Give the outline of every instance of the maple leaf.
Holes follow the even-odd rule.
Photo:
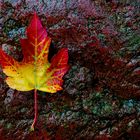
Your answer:
[[[11,88],[16,89],[20,91],[27,91],[35,89],[42,91],[53,93],[54,93],[59,90],[62,90],[62,85],[63,81],[62,79],[63,75],[67,72],[69,66],[68,65],[68,50],[65,48],[61,49],[52,59],[50,64],[48,58],[49,48],[51,40],[48,36],[46,31],[42,26],[40,21],[38,17],[35,12],[33,19],[30,24],[27,28],[27,39],[20,39],[21,44],[23,53],[23,61],[19,62],[15,60],[0,49],[0,63],[3,69],[3,71],[8,77],[6,78],[6,82]]]
[[[39,19],[36,13],[34,13],[34,16],[30,24],[27,28],[27,38],[25,39],[20,39],[20,41],[23,53],[23,60],[20,62],[17,61],[10,56],[5,53],[1,48],[0,51],[0,63],[3,69],[3,72],[7,75],[6,82],[11,88],[21,91],[29,91],[34,89],[35,91],[35,108],[37,111],[36,99],[37,101],[37,97],[36,91],[38,90],[46,92],[54,93],[60,90],[62,90],[62,86],[61,88],[63,82],[62,78],[69,68],[68,64],[68,52],[67,48],[63,48],[51,59],[51,63],[49,63],[48,58],[49,48],[51,40],[48,36],[45,28],[43,28]],[[36,120],[36,116],[35,114],[35,118]]]

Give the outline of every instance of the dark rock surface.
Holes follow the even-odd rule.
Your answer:
[[[20,92],[9,88],[4,81],[5,76],[0,68],[0,140],[46,140],[50,139],[63,140],[77,140],[81,139],[90,140],[96,139],[101,140],[115,139],[124,140],[138,140],[140,133],[140,75],[134,76],[134,80],[128,80],[130,85],[138,88],[137,93],[130,90],[119,89],[118,85],[122,83],[114,83],[118,86],[110,86],[110,82],[105,81],[108,85],[103,87],[104,80],[110,80],[108,75],[101,79],[97,75],[96,68],[99,68],[100,71],[106,68],[104,65],[93,68],[94,57],[91,54],[97,55],[93,52],[89,44],[95,41],[94,36],[99,39],[101,45],[106,48],[111,46],[113,51],[111,55],[125,59],[131,56],[130,62],[138,63],[135,71],[139,71],[140,63],[140,18],[139,14],[140,8],[140,4],[139,0],[131,1],[131,0],[119,2],[114,0],[110,1],[94,0],[39,0],[1,0],[0,3],[1,8],[0,19],[0,39],[1,47],[9,54],[18,60],[22,60],[22,53],[19,42],[19,37],[25,37],[26,35],[25,30],[35,10],[38,14],[49,35],[52,39],[55,53],[59,48],[66,47],[69,49],[69,63],[71,67],[68,73],[65,75],[64,80],[63,91],[54,94],[38,92],[38,96],[39,116],[35,132],[30,132],[29,130],[33,120],[34,111],[33,108],[34,103],[33,96],[33,92]],[[95,59],[101,60],[103,56],[99,56]],[[136,78],[137,82],[132,83]]]

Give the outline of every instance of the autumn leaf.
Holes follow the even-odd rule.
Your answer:
[[[0,63],[3,69],[3,71],[8,77],[6,78],[6,82],[11,88],[16,89],[20,91],[27,91],[35,89],[42,91],[53,93],[57,91],[62,90],[62,86],[61,88],[63,82],[62,78],[67,71],[69,66],[68,65],[68,50],[65,48],[61,49],[52,59],[50,64],[48,58],[49,48],[51,40],[48,36],[46,30],[42,26],[40,21],[37,15],[35,13],[34,16],[30,24],[27,28],[27,39],[20,39],[22,49],[23,53],[23,61],[19,62],[15,60],[0,49]]]
[[[3,69],[3,72],[7,75],[6,82],[11,88],[21,91],[29,91],[34,89],[35,93],[35,110],[37,110],[36,99],[37,101],[36,92],[38,90],[46,92],[54,93],[60,90],[62,90],[62,86],[63,80],[62,78],[66,72],[67,72],[69,67],[67,63],[68,63],[68,52],[67,48],[63,48],[52,58],[50,63],[49,64],[48,58],[49,48],[51,40],[48,36],[45,28],[43,28],[39,19],[36,13],[34,13],[34,16],[30,24],[27,28],[26,32],[27,34],[27,38],[25,39],[20,39],[20,41],[23,53],[23,60],[20,62],[17,61],[10,56],[5,53],[1,48],[0,51],[0,63]],[[35,120],[37,116],[37,112],[35,115]]]

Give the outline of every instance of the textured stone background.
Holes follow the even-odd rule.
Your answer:
[[[54,47],[51,52],[56,52],[59,48],[66,47],[69,49],[69,63],[71,68],[64,78],[64,90],[55,94],[52,94],[39,92],[39,97],[38,101],[39,107],[39,117],[35,132],[30,132],[29,129],[31,124],[32,124],[34,112],[33,107],[33,92],[20,92],[9,88],[4,82],[4,75],[0,69],[0,140],[45,140],[49,139],[64,140],[74,140],[83,139],[87,140],[100,139],[138,140],[140,133],[140,92],[135,95],[130,96],[124,91],[123,96],[118,95],[106,88],[98,91],[95,85],[96,81],[93,81],[94,77],[94,71],[82,63],[80,57],[84,58],[84,48],[86,52],[86,45],[91,42],[91,36],[97,36],[100,40],[101,44],[106,45],[111,45],[105,39],[105,34],[108,34],[110,38],[114,38],[125,42],[124,45],[128,49],[124,51],[136,51],[140,50],[140,18],[139,14],[140,8],[140,4],[139,0],[125,0],[121,2],[114,0],[110,1],[106,0],[44,0],[1,0],[0,3],[0,41],[2,48],[16,59],[22,59],[22,54],[19,42],[19,37],[26,37],[25,30],[33,15],[33,11],[37,11],[38,14],[50,37],[51,36]],[[140,61],[139,56],[132,61]],[[88,60],[89,65],[93,65]],[[77,55],[81,53],[83,54],[81,56]],[[130,26],[126,26],[129,24],[133,24]]]

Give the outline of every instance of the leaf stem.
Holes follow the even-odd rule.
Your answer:
[[[34,131],[34,129],[37,119],[38,111],[37,98],[37,89],[34,89],[34,112],[35,110],[34,114],[34,118],[33,122],[31,126],[31,131]]]

